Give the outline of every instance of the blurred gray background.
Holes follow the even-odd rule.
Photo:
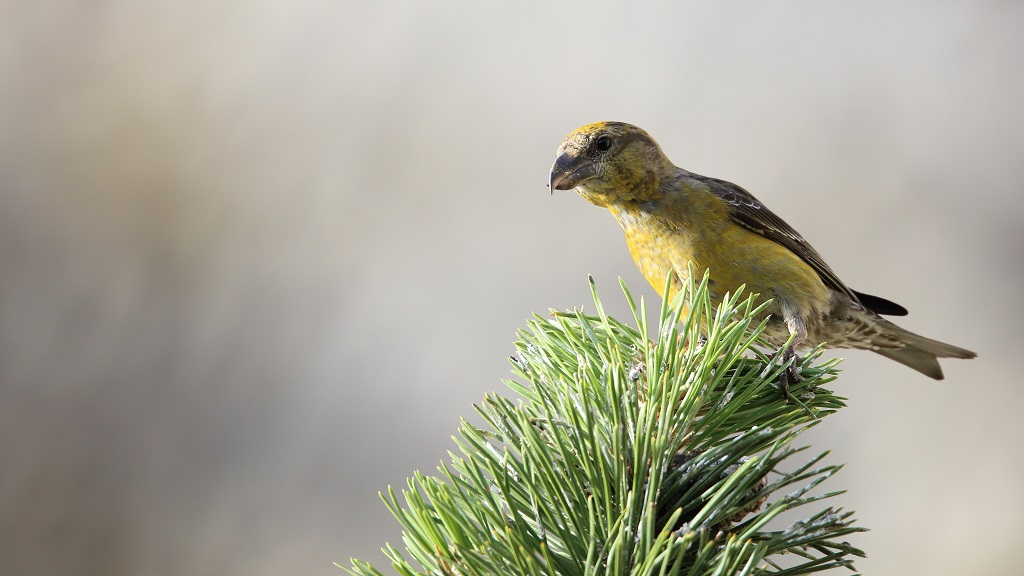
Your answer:
[[[90,575],[337,574],[353,555],[386,567],[380,547],[401,533],[376,493],[444,459],[458,422],[487,391],[501,390],[516,331],[532,313],[590,304],[587,273],[593,274],[612,313],[625,315],[617,276],[653,303],[658,299],[637,273],[613,217],[570,193],[548,196],[547,173],[562,136],[581,124],[607,118],[645,126],[678,165],[746,186],[805,235],[850,285],[900,302],[912,311],[903,326],[979,351],[977,361],[945,361],[946,380],[938,383],[869,353],[849,353],[838,387],[852,405],[803,438],[848,467],[829,483],[871,531],[850,539],[870,554],[857,565],[869,574],[1018,574],[1024,466],[1024,394],[1016,355],[1021,351],[1024,204],[1019,183],[1024,140],[1024,4],[1017,2],[676,2],[626,8],[601,3],[351,2],[120,1],[0,3],[0,574]]]

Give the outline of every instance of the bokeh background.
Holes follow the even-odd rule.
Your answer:
[[[378,548],[401,535],[376,493],[444,459],[459,419],[488,391],[501,390],[516,331],[532,313],[590,304],[587,274],[593,274],[612,313],[626,314],[616,278],[656,300],[634,268],[613,218],[570,193],[549,196],[545,180],[559,140],[578,125],[602,119],[627,120],[648,129],[678,165],[743,184],[803,233],[853,287],[891,298],[912,310],[904,326],[979,351],[977,361],[945,361],[946,381],[935,382],[869,353],[850,353],[838,386],[852,405],[804,437],[848,466],[829,483],[871,531],[850,539],[870,554],[857,565],[867,574],[1018,574],[1024,503],[1024,394],[1020,374],[1024,217],[1020,169],[1024,147],[1024,4],[1017,2],[675,2],[622,6],[599,2],[268,2],[99,0],[88,2],[0,2],[0,574],[94,575],[338,574],[352,555],[387,567]]]

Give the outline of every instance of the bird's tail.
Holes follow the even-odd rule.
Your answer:
[[[874,352],[900,363],[936,380],[945,378],[937,358],[955,358],[968,359],[976,357],[976,353],[968,350],[922,336],[882,319],[888,336],[903,343],[903,347],[895,348],[874,348]]]

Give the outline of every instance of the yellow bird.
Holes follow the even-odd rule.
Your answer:
[[[591,203],[610,210],[622,228],[632,257],[640,270],[662,297],[673,297],[687,277],[690,264],[698,273],[708,269],[710,294],[714,305],[744,284],[747,291],[772,299],[765,339],[781,351],[783,362],[795,358],[795,350],[809,349],[823,342],[829,348],[867,349],[905,365],[935,379],[943,379],[938,357],[974,358],[976,353],[915,334],[890,322],[879,315],[906,316],[905,308],[886,299],[854,291],[841,281],[816,250],[802,236],[747,191],[730,182],[694,174],[674,165],[645,131],[633,125],[617,122],[600,122],[581,127],[568,135],[560,146],[548,181],[552,191],[574,189]],[[797,377],[794,365],[782,377],[783,393],[787,394],[789,378]],[[668,273],[673,273],[670,294],[661,294]],[[792,334],[796,334],[793,346],[781,349]]]

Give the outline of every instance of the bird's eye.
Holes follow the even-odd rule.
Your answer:
[[[606,135],[602,135],[596,139],[596,148],[601,151],[606,151],[610,149],[612,142],[610,137]]]

